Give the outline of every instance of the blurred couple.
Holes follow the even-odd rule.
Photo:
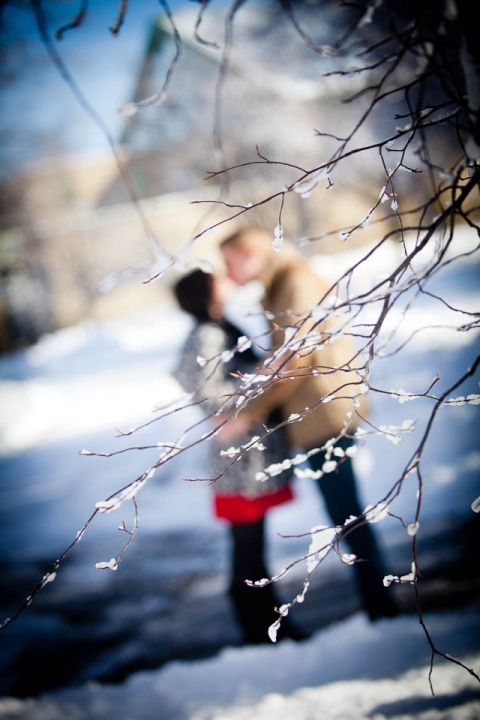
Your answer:
[[[332,331],[336,321],[334,316],[314,322],[311,311],[326,294],[329,288],[292,245],[285,240],[280,250],[273,248],[273,237],[264,229],[255,227],[240,230],[223,241],[220,246],[228,277],[210,274],[198,269],[179,279],[174,289],[179,306],[194,318],[195,323],[184,345],[175,375],[186,391],[193,392],[207,414],[216,413],[218,452],[212,452],[210,477],[220,477],[213,485],[215,515],[229,522],[232,553],[229,593],[247,643],[266,643],[268,627],[280,617],[273,608],[281,606],[272,584],[259,588],[246,586],[245,579],[254,581],[270,577],[265,558],[265,517],[271,508],[292,500],[292,472],[289,468],[260,482],[255,478],[272,464],[281,462],[296,452],[318,449],[308,460],[318,478],[316,482],[334,527],[343,525],[348,518],[360,518],[351,522],[345,540],[356,560],[354,566],[357,583],[364,607],[371,620],[396,614],[395,604],[382,582],[386,572],[377,540],[369,524],[360,519],[364,509],[359,497],[351,459],[358,406],[364,415],[366,400],[360,392],[361,379],[352,366],[356,353],[350,338],[344,335],[335,339]],[[231,417],[234,406],[226,400],[240,386],[239,374],[266,373],[264,362],[251,348],[230,354],[244,333],[224,316],[225,304],[237,285],[245,285],[253,281],[261,281],[264,290],[262,305],[270,324],[271,353],[268,359],[268,372],[273,375],[262,394],[246,403]],[[266,429],[275,430],[262,440],[264,451],[252,447],[234,463],[220,454],[221,449],[246,445],[253,436],[265,437]],[[306,634],[285,616],[281,624],[277,638],[303,639]],[[287,328],[299,342],[299,351],[276,357],[275,352],[283,344]],[[322,448],[328,440],[335,440],[335,470],[326,474],[322,469],[333,451]],[[307,336],[314,326],[317,342],[309,346]],[[331,340],[318,346],[318,337]],[[287,422],[293,416],[299,420]]]

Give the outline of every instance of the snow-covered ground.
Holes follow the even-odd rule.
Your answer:
[[[67,547],[99,501],[140,475],[158,455],[156,443],[176,440],[185,422],[180,416],[155,422],[130,438],[117,439],[115,428],[125,430],[154,419],[153,407],[177,396],[180,391],[170,373],[190,322],[175,309],[159,307],[130,318],[102,323],[88,323],[44,337],[34,347],[0,358],[1,561],[3,569],[21,580],[23,570],[54,561]],[[168,661],[160,669],[134,672],[115,686],[93,680],[44,692],[31,699],[0,698],[1,720],[111,719],[126,720],[227,720],[401,718],[473,720],[480,717],[479,683],[456,664],[436,661],[433,675],[434,697],[428,684],[429,646],[414,614],[370,624],[363,612],[357,612],[320,630],[300,645],[289,641],[258,647],[226,647],[210,659]],[[159,471],[138,495],[141,537],[154,538],[164,550],[158,564],[167,579],[204,573],[206,563],[216,562],[219,587],[198,583],[187,594],[220,592],[225,574],[224,527],[212,519],[209,489],[204,483],[183,483],[182,478],[201,474],[205,449],[179,457]],[[33,605],[0,635],[0,653],[7,673],[9,655],[21,664],[22,652],[36,653],[27,636],[42,627],[38,642],[55,644],[64,631],[62,623],[44,612],[71,598],[109,591],[109,576],[129,579],[129,564],[142,562],[129,548],[116,574],[95,571],[95,562],[108,560],[124,545],[116,530],[119,520],[114,514],[97,518],[82,539],[77,561],[60,570],[57,579],[42,591],[46,605]],[[459,405],[444,409],[432,432],[430,449],[424,455],[425,494],[421,523],[473,515],[470,506],[479,493],[478,406]],[[474,358],[479,339],[447,329],[451,318],[432,301],[422,299],[399,325],[398,339],[406,338],[414,327],[430,323],[437,327],[409,344],[407,351],[376,365],[374,381],[381,388],[423,392],[439,371],[443,387]],[[371,437],[355,459],[365,504],[379,500],[410,456],[428,412],[428,402],[402,403],[383,395],[371,403],[375,422],[401,423],[407,418],[417,418],[417,429],[397,447],[381,437]],[[285,540],[278,535],[302,533],[327,520],[315,488],[307,482],[296,482],[296,501],[273,511],[269,520],[270,554],[275,572],[305,549],[305,540]],[[426,613],[427,626],[439,649],[480,670],[480,613],[467,607]],[[441,286],[458,305],[478,308],[478,266],[470,257],[458,275],[446,273]],[[168,566],[169,550],[164,544],[185,534],[187,547],[193,529],[198,539],[213,533],[217,551],[191,548]],[[410,523],[416,488],[405,488],[392,510]],[[111,452],[130,445],[154,445],[153,449],[123,453],[110,458],[81,456],[77,451]],[[393,517],[377,525],[383,539],[405,532]],[[324,273],[334,276],[342,259],[316,258]],[[135,625],[137,609],[122,605],[125,616],[108,621]],[[362,281],[366,283],[389,266],[385,256]],[[478,378],[474,378],[457,393],[478,392]],[[129,651],[143,640],[141,634],[128,644]],[[9,579],[3,578],[4,593],[9,587]],[[105,662],[112,664],[115,650]]]
[[[92,682],[77,688],[68,688],[33,700],[0,699],[0,717],[4,720],[358,720],[394,718],[398,720],[477,720],[480,715],[480,685],[465,669],[448,662],[436,662],[432,678],[434,696],[430,691],[428,646],[419,626],[411,616],[370,625],[362,612],[298,644],[284,640],[280,645],[224,649],[217,657],[199,662],[173,662],[158,671],[136,673],[119,686],[107,686]],[[432,635],[453,652],[459,649],[467,666],[480,670],[480,654],[478,650],[479,612],[470,611],[433,615],[427,618]]]

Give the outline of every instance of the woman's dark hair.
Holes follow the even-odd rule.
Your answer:
[[[199,269],[197,269],[178,280],[173,289],[178,303],[182,309],[192,315],[199,320],[206,320],[210,319],[210,308],[213,297],[213,276]]]

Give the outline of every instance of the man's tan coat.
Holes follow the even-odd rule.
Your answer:
[[[290,448],[316,448],[340,433],[347,423],[350,433],[358,423],[358,417],[355,413],[354,396],[360,403],[358,410],[363,416],[366,411],[366,399],[361,394],[362,380],[353,369],[360,364],[352,338],[345,334],[330,341],[341,326],[340,320],[330,316],[318,321],[322,314],[317,306],[328,292],[329,287],[314,271],[305,259],[289,246],[284,246],[280,252],[273,255],[272,260],[260,278],[265,288],[262,304],[267,314],[272,332],[272,346],[275,351],[283,344],[286,337],[285,329],[288,325],[292,330],[287,330],[293,341],[300,340],[297,352],[287,351],[274,360],[271,367],[279,371],[279,376],[274,373],[264,393],[246,405],[245,412],[257,420],[267,417],[271,409],[280,406],[285,420],[308,411],[301,420],[288,423],[287,430]],[[310,312],[316,308],[313,317]]]

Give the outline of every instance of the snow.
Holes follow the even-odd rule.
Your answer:
[[[0,454],[16,453],[44,444],[93,433],[116,427],[126,430],[143,421],[156,405],[174,400],[182,391],[175,379],[164,369],[169,365],[162,362],[162,351],[171,355],[190,326],[187,318],[177,312],[167,313],[159,309],[155,315],[151,312],[140,318],[128,319],[121,325],[117,320],[96,328],[89,322],[45,336],[34,346],[24,352],[24,358],[31,375],[28,379],[5,379],[1,382],[2,404],[0,408]],[[124,359],[124,366],[97,369],[103,364],[110,362],[115,351]],[[158,353],[156,361],[146,363],[144,359],[146,351]],[[140,354],[140,361],[135,361]]]
[[[172,662],[160,670],[135,673],[120,685],[103,685],[93,682],[47,694],[35,699],[0,699],[0,717],[6,720],[195,720],[359,720],[365,719],[474,720],[480,716],[480,690],[478,682],[464,669],[452,663],[436,660],[432,677],[434,697],[429,686],[429,647],[419,625],[411,616],[370,624],[363,613],[358,613],[347,620],[332,626],[301,643],[285,641],[277,645],[225,649],[214,658],[193,662]],[[457,638],[478,634],[480,623],[477,611],[433,614],[427,618],[431,635],[455,650],[459,645]],[[472,641],[464,659],[467,666],[479,669],[480,654]]]

